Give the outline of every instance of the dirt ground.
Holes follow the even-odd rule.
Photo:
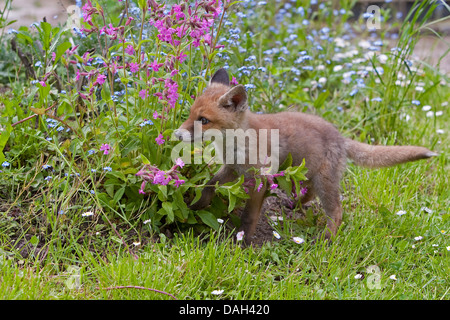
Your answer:
[[[68,18],[68,13],[67,8],[71,5],[75,5],[75,0],[13,0],[12,2],[11,11],[9,12],[8,21],[17,20],[16,22],[8,27],[16,29],[23,25],[28,26],[34,22],[40,21],[46,16],[47,21],[53,25],[57,25],[59,23],[64,23]],[[6,0],[0,0],[0,8],[3,9]]]

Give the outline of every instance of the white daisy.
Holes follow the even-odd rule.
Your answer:
[[[92,216],[94,213],[90,211],[86,212],[82,214],[83,217]]]
[[[422,236],[418,236],[414,238],[414,240],[419,241],[423,239],[423,237]]]
[[[353,277],[356,279],[361,279],[363,275],[362,274],[358,274]]]
[[[236,234],[237,241],[241,241],[243,239],[244,235],[244,231],[241,231]]]
[[[391,280],[397,280],[396,275],[394,274],[389,277]]]
[[[402,210],[401,210],[397,212],[396,215],[401,216],[407,213],[406,211]]]
[[[293,237],[293,241],[298,244],[300,244],[304,243],[304,239],[299,237]]]
[[[275,231],[273,231],[273,234],[276,239],[280,239],[281,237],[279,233]]]
[[[211,293],[211,294],[216,295],[220,295],[225,291],[223,290],[213,290]]]
[[[430,209],[426,207],[422,207],[421,210],[426,212],[427,213],[433,213],[433,210]]]

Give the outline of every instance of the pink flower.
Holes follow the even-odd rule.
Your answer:
[[[176,188],[177,187],[178,188],[179,186],[185,183],[185,180],[177,179],[179,180],[176,180],[174,184]]]
[[[177,100],[178,98],[178,84],[174,81],[170,79],[166,79],[165,82],[165,87],[167,90],[167,99],[171,108],[174,108]]]
[[[106,155],[109,154],[110,150],[110,145],[108,144],[102,144],[100,148],[100,151],[104,151],[105,156]]]
[[[54,52],[51,53],[52,59],[52,61],[55,61],[56,57],[56,53]]]
[[[136,20],[132,17],[128,17],[128,18],[125,24],[127,27],[131,22],[132,21]]]
[[[180,158],[179,157],[176,161],[176,165],[180,167],[181,168],[185,165],[182,159]]]
[[[165,141],[162,134],[159,134],[157,138],[155,140],[158,145],[162,145]]]
[[[139,71],[139,64],[137,63],[130,63],[130,70],[133,74],[134,73]]]
[[[182,63],[184,62],[187,56],[187,55],[182,52],[181,51],[180,55],[179,55],[175,58],[180,61]]]
[[[94,85],[96,84],[103,85],[104,81],[105,83],[106,77],[106,76],[102,74],[99,74],[97,77],[96,81],[95,81]]]
[[[140,98],[144,100],[148,95],[147,92],[148,91],[144,89],[140,91],[139,94],[139,96],[142,97]]]
[[[147,182],[143,181],[139,190],[139,194],[146,194],[144,190],[146,185],[146,183]]]
[[[263,186],[263,182],[261,182],[257,189],[257,192],[260,192]]]
[[[235,77],[233,75],[231,82],[229,82],[233,85],[238,85],[239,84]]]
[[[159,116],[157,111],[154,111],[153,116],[154,119],[157,119],[161,117]]]
[[[277,184],[273,183],[270,187],[271,190],[273,190],[277,188],[279,186]]]
[[[185,14],[183,13],[180,5],[173,5],[173,9],[176,14],[176,19],[179,20],[185,17]]]
[[[133,55],[135,51],[132,45],[128,45],[125,49],[125,53],[130,54],[128,55]]]
[[[46,87],[46,85],[45,81],[39,81],[40,84],[44,87]]]
[[[153,71],[158,72],[160,67],[164,64],[163,63],[159,64],[158,64],[156,60],[154,61],[153,62],[149,64],[149,66]]]

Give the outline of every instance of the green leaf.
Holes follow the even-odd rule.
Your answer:
[[[12,131],[13,131],[13,127],[8,123],[4,131],[1,132],[0,139],[0,163],[2,163],[5,161],[5,157],[3,151],[4,148],[9,138]]]
[[[228,208],[228,212],[230,212],[235,208],[236,200],[236,196],[229,191],[228,197],[229,203]]]
[[[162,201],[166,201],[168,197],[167,190],[167,186],[165,185],[158,185],[159,192],[158,193],[158,199]]]
[[[114,198],[113,199],[115,203],[118,203],[119,201],[122,197],[125,191],[125,186],[123,186],[123,187],[116,191],[114,195]]]
[[[282,171],[289,167],[293,166],[292,165],[293,160],[292,157],[291,153],[288,153],[288,155],[285,160],[280,167],[279,171]]]
[[[316,108],[320,108],[325,102],[325,101],[328,97],[330,93],[327,89],[324,93],[323,91],[314,102],[314,107]]]
[[[174,220],[174,214],[172,204],[171,202],[163,202],[162,204],[162,208],[158,211],[160,212],[164,212],[168,219],[168,222],[173,222]]]
[[[143,163],[143,164],[148,165],[150,165],[150,161],[142,154],[140,154],[141,159]]]
[[[202,189],[198,188],[195,188],[195,194],[196,194],[192,202],[191,201],[191,205],[195,204],[201,197],[202,193]]]
[[[57,48],[55,54],[56,54],[54,62],[55,65],[59,60],[60,58],[71,46],[71,43],[68,41],[61,43]]]
[[[46,52],[50,48],[50,44],[52,27],[50,23],[42,21],[40,24],[40,26],[42,30],[39,34],[40,37],[42,42],[43,48]]]
[[[204,223],[215,230],[218,230],[219,228],[219,224],[216,217],[211,213],[205,210],[201,210],[197,212],[198,217],[199,216],[203,223]]]

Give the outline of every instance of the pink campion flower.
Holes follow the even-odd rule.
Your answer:
[[[54,52],[51,53],[52,59],[52,61],[55,61],[56,57],[56,53]]]
[[[160,67],[163,66],[163,63],[158,63],[156,59],[154,62],[153,60],[153,62],[149,64],[149,69],[150,67],[153,71],[158,72]]]
[[[302,187],[300,191],[302,195],[305,195],[307,193],[307,189],[305,186],[303,189]]]
[[[146,185],[146,183],[147,182],[143,181],[139,190],[139,194],[146,194],[144,190]]]
[[[173,5],[173,9],[176,14],[175,16],[176,20],[179,20],[184,18],[185,16],[186,15],[182,12],[181,5],[175,5],[177,4]]]
[[[102,144],[100,148],[100,151],[104,151],[105,156],[106,155],[109,154],[110,150],[110,145],[108,144]]]
[[[147,92],[148,91],[144,89],[139,92],[139,97],[140,95],[141,99],[146,100],[144,99],[148,96]]]
[[[161,134],[159,134],[157,138],[155,140],[158,145],[162,145],[165,141],[163,135]]]
[[[132,17],[128,17],[128,18],[125,24],[127,27],[131,22],[132,21],[136,20]]]
[[[181,169],[185,164],[181,158],[178,158],[176,161],[176,165],[180,167]]]
[[[125,49],[125,53],[130,54],[128,55],[132,55],[136,52],[135,51],[132,45],[128,45]]]
[[[179,60],[179,62],[183,63],[185,60],[187,56],[187,55],[182,52],[175,58],[178,60]]]
[[[205,34],[203,38],[206,43],[211,46],[212,42],[211,41],[211,36],[208,32],[207,34]]]
[[[279,186],[277,184],[273,183],[272,185],[271,183],[270,189],[273,190],[277,188]]]
[[[39,81],[40,84],[44,87],[46,87],[46,85],[45,81]]]
[[[131,63],[129,64],[130,68],[130,71],[133,73],[135,73],[139,71],[139,64],[137,63]]]
[[[165,87],[167,90],[167,99],[170,107],[173,108],[174,108],[179,95],[178,94],[178,84],[174,81],[170,79],[166,79],[165,82]]]
[[[85,22],[90,24],[91,26],[92,24],[92,19],[91,15],[97,11],[95,9],[92,5],[92,4],[90,0],[87,0],[87,1],[83,7],[81,8],[83,13],[83,17]]]
[[[263,186],[263,182],[261,182],[257,189],[257,192],[260,192]]]
[[[183,27],[185,26],[180,26],[176,28],[175,28],[177,36],[180,38],[181,38],[185,35],[187,30]]]
[[[103,84],[105,81],[107,77],[105,75],[101,74],[100,73],[97,77],[96,81],[95,81],[94,85],[99,84],[99,85],[103,85]]]
[[[165,185],[166,185],[173,179],[170,175],[166,177],[165,172],[163,171],[158,171],[155,175],[153,181],[154,184]]]
[[[159,184],[165,180],[164,171],[159,171],[154,175],[153,182],[155,184]]]
[[[87,100],[89,99],[86,95],[80,92],[78,92],[79,95],[82,99]]]
[[[161,118],[161,117],[156,110],[155,112],[154,110],[153,117],[155,119]]]
[[[105,26],[100,29],[100,35],[103,32],[110,36],[111,36],[112,41],[113,40],[117,39],[118,33],[119,28],[115,27],[110,23],[108,26],[109,27]]]
[[[181,185],[185,183],[185,180],[179,179],[177,180],[176,180],[174,184],[177,189],[180,185]]]
[[[238,85],[239,84],[236,78],[233,76],[231,82],[229,82],[233,85]]]

